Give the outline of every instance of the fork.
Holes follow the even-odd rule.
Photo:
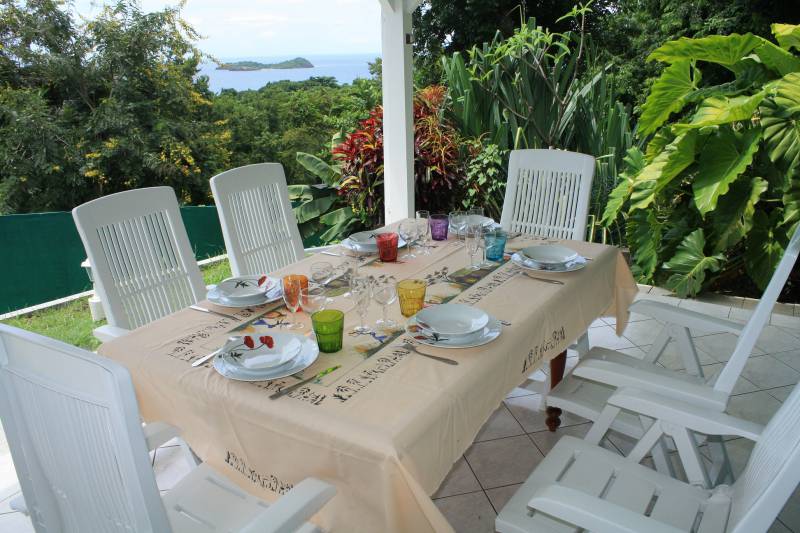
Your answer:
[[[458,365],[459,363],[454,360],[442,357],[424,353],[418,350],[418,348],[412,344],[408,343],[403,343],[402,348],[412,351],[418,354],[435,360],[444,363],[452,365]]]

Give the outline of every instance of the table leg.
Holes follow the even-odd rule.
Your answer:
[[[566,365],[566,358],[567,354],[566,350],[549,361],[550,367],[550,390],[556,387],[560,382],[563,379]],[[546,411],[547,415],[546,424],[548,428],[551,432],[555,432],[561,423],[560,417],[562,410],[556,407],[547,407]]]

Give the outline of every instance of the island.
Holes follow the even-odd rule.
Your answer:
[[[314,68],[314,65],[307,59],[300,57],[276,63],[262,63],[254,61],[242,61],[227,63],[222,63],[217,66],[217,70],[242,71],[250,71],[268,69],[284,69],[307,68]]]

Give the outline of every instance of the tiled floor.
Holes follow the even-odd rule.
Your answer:
[[[459,533],[493,532],[495,515],[562,435],[583,436],[591,426],[585,420],[566,414],[562,418],[562,428],[555,434],[546,430],[544,413],[539,409],[540,395],[518,388],[513,391],[489,419],[463,457],[459,459],[434,496],[436,504]],[[800,316],[790,316],[798,310],[788,306],[776,314],[760,338],[729,403],[729,414],[765,424],[800,379]],[[634,356],[642,356],[658,333],[659,324],[648,317],[634,314],[622,338],[616,337],[612,318],[595,321],[590,331],[591,344],[615,348]],[[0,437],[0,531],[5,533],[32,532],[28,518],[9,510],[9,501],[19,490],[4,440]],[[727,333],[698,331],[693,333],[706,376],[720,369],[728,358],[737,338]],[[661,290],[648,288],[639,295],[643,298],[653,298],[714,315],[745,321],[752,306],[745,299],[726,303],[680,300],[666,296]],[[159,489],[168,491],[188,470],[177,446],[158,449],[153,458]],[[796,490],[770,530],[775,533],[800,532],[800,490]],[[753,445],[745,438],[728,441],[728,451],[737,472],[744,467]],[[631,443],[620,436],[611,435],[602,445],[619,453],[630,450]],[[661,361],[665,367],[678,370],[683,367],[675,350],[670,348]],[[569,358],[568,365],[574,364],[577,358]]]

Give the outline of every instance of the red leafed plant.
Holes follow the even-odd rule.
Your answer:
[[[434,212],[448,212],[455,204],[458,190],[462,185],[464,173],[459,151],[461,137],[451,122],[443,116],[447,90],[442,86],[431,86],[417,92],[414,101],[414,167],[416,207]],[[367,227],[383,225],[384,162],[383,153],[382,106],[378,106],[370,112],[370,116],[360,122],[357,130],[347,135],[342,143],[335,147],[332,153],[341,166],[342,174],[345,178],[340,186],[340,194],[345,196],[353,210]]]

